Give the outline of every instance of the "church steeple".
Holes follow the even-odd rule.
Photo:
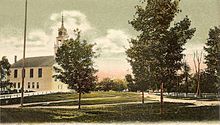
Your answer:
[[[62,15],[61,22],[61,26],[62,27],[58,28],[58,36],[56,38],[56,42],[54,44],[54,52],[56,56],[57,49],[63,44],[63,43],[67,38],[68,40],[68,36],[66,28],[64,26],[64,22],[63,13]]]
[[[62,14],[62,22],[61,27],[64,27],[63,15],[63,12]]]
[[[64,26],[64,22],[63,13],[62,15],[61,22],[61,26],[58,30],[58,36],[67,36],[67,31],[65,27]]]

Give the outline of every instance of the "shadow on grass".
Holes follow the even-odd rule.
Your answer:
[[[84,108],[80,110],[74,109],[34,109],[30,108],[18,109],[1,109],[1,122],[6,123],[6,122],[11,123],[20,122],[18,123],[25,122],[75,122],[105,122],[109,123],[114,122],[134,122],[138,121],[143,122],[148,122],[171,121],[203,121],[201,120],[208,121],[215,121],[219,120],[219,106],[214,106],[192,107],[187,107],[193,104],[173,103],[165,103],[164,105],[165,113],[162,115],[160,115],[159,110],[160,105],[157,101],[157,103],[135,104],[126,104],[114,106],[93,107],[81,107]]]

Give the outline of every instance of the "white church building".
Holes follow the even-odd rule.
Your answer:
[[[54,56],[47,56],[31,57],[25,58],[25,72],[24,87],[24,91],[68,91],[68,85],[61,82],[52,77],[55,73],[53,66],[56,64],[55,61],[55,55],[57,51],[58,47],[60,47],[64,41],[64,40],[68,39],[68,36],[66,28],[64,27],[63,16],[62,17],[62,22],[61,26],[58,30],[58,35],[54,44]],[[15,56],[15,63],[11,65],[10,71],[11,69],[11,73],[9,77],[11,83],[12,82],[13,83],[13,87],[12,88],[18,91],[21,89],[22,73],[22,71],[23,59],[22,59],[18,61],[17,60]]]

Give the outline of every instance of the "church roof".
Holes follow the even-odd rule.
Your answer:
[[[48,67],[53,66],[53,65],[55,62],[54,56],[41,56],[39,57],[31,57],[25,58],[25,67]],[[11,68],[21,68],[23,64],[23,59],[20,59],[20,60],[13,64],[12,64]]]

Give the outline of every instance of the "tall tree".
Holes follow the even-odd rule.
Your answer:
[[[133,39],[131,39],[130,43],[130,47],[126,52],[126,53],[128,57],[128,61],[132,67],[132,70],[134,77],[132,81],[134,82],[133,87],[134,87],[138,90],[141,91],[142,95],[142,103],[144,103],[144,91],[145,91],[149,88],[150,84],[150,81],[149,64],[147,60],[149,60],[146,52],[147,51],[146,47],[147,48],[141,41]],[[127,77],[129,77],[128,75]]]
[[[10,74],[10,66],[11,66],[7,58],[5,57],[7,56],[3,56],[1,60],[0,61],[0,81],[1,93],[3,90],[3,88],[5,88],[10,85],[12,84],[8,81],[7,76],[11,75]]]
[[[161,89],[161,114],[163,111],[163,89],[164,83],[168,83],[175,80],[177,76],[177,72],[181,67],[181,61],[183,57],[182,51],[184,50],[183,45],[185,45],[186,41],[192,37],[196,29],[190,29],[191,22],[187,16],[181,22],[175,23],[173,27],[169,27],[174,18],[176,14],[180,12],[178,6],[179,0],[146,0],[146,5],[144,8],[145,2],[143,2],[143,5],[137,5],[136,8],[137,10],[135,14],[134,18],[130,23],[139,34],[136,39],[131,39],[130,43],[130,47],[127,51],[128,60],[131,64],[134,76],[134,79],[148,87],[150,86],[149,82],[153,79],[160,83]]]
[[[205,45],[204,49],[207,53],[207,55],[205,57],[205,63],[207,64],[207,68],[206,71],[212,79],[213,80],[209,81],[209,84],[216,84],[216,85],[220,91],[220,84],[219,86],[220,80],[220,25],[219,27],[215,27],[209,31],[209,37],[206,43],[205,42],[206,46]]]
[[[196,96],[200,97],[201,95],[200,83],[201,79],[200,77],[201,75],[201,65],[203,53],[201,52],[200,51],[200,56],[197,51],[195,52],[194,53],[194,58],[193,58],[195,70],[195,75],[197,76],[196,79],[197,87],[196,92]]]
[[[85,40],[81,41],[80,38],[80,32],[77,30],[75,30],[76,35],[76,39],[70,39],[66,40],[58,50],[56,54],[56,58],[55,59],[58,65],[54,67],[56,73],[58,74],[54,75],[54,77],[58,79],[62,82],[66,84],[68,84],[70,89],[74,89],[79,94],[78,109],[80,109],[81,103],[81,94],[86,93],[87,93],[92,89],[96,86],[95,85],[97,78],[94,74],[98,71],[94,68],[94,63],[93,58],[97,57],[96,56],[95,53],[93,49],[94,44],[90,44]]]

